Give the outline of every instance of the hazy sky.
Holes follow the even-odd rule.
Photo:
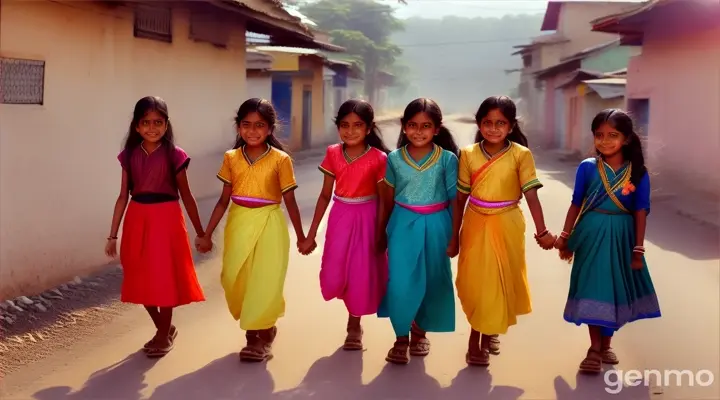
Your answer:
[[[397,16],[401,18],[406,18],[416,16],[427,18],[439,18],[452,15],[470,17],[486,16],[491,17],[500,17],[507,14],[529,14],[544,13],[549,0],[407,0],[408,5],[398,5],[397,0],[381,0],[385,3],[397,6]],[[600,1],[616,1],[614,0],[597,0]],[[626,1],[635,1],[633,0],[623,0]]]

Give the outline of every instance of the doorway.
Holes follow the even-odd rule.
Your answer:
[[[308,149],[311,144],[312,116],[312,89],[310,85],[304,85],[302,95],[302,117],[303,115],[302,124],[302,149]]]

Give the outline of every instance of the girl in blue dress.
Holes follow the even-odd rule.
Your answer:
[[[564,320],[577,325],[586,324],[589,328],[591,346],[580,366],[580,371],[596,373],[602,371],[602,364],[615,364],[619,362],[611,347],[612,335],[627,323],[641,319],[661,317],[659,304],[644,256],[644,243],[646,220],[650,210],[650,180],[645,166],[641,142],[633,127],[632,119],[622,110],[608,109],[599,113],[591,123],[597,157],[584,160],[578,167],[571,206],[568,211],[564,229],[555,244],[564,260],[573,260],[569,293],[564,313]]]
[[[389,262],[389,279],[386,293],[378,312],[378,317],[389,317],[397,338],[395,344],[386,357],[386,361],[398,364],[407,364],[410,356],[427,356],[430,345],[425,332],[453,332],[455,328],[455,304],[453,280],[447,248],[452,235],[452,204],[456,195],[458,163],[458,148],[449,130],[442,125],[442,112],[433,100],[421,98],[413,101],[407,106],[401,119],[402,129],[396,150],[388,155],[385,181],[387,188],[383,191],[379,214],[381,221],[380,228],[387,226],[386,231],[378,232],[383,250],[387,242]]]

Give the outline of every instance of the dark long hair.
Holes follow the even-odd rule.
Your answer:
[[[512,99],[506,96],[492,96],[483,101],[478,110],[475,116],[476,123],[480,126],[482,119],[486,117],[491,110],[497,109],[513,126],[507,137],[507,139],[528,148],[528,142],[527,138],[521,130],[518,123],[516,106]],[[474,139],[477,144],[484,139],[479,128]]]
[[[433,142],[440,147],[457,155],[459,154],[459,148],[455,142],[451,132],[442,123],[442,113],[440,107],[434,100],[426,98],[418,98],[408,104],[401,119],[401,130],[397,144],[397,148],[402,148],[411,142],[404,133],[404,127],[413,117],[419,113],[425,112],[430,118],[435,126],[439,128],[439,133],[433,137]]]
[[[175,149],[175,141],[173,128],[169,118],[168,107],[166,103],[162,98],[155,96],[146,96],[136,102],[133,113],[133,117],[129,127],[124,146],[125,154],[125,163],[127,170],[129,189],[132,190],[132,185],[131,161],[133,152],[142,144],[143,139],[137,129],[141,119],[150,112],[154,111],[161,115],[165,121],[167,129],[161,140],[166,146],[164,147],[171,172],[173,170],[172,155]]]
[[[277,114],[271,102],[265,99],[256,98],[252,98],[245,101],[239,108],[236,114],[235,121],[236,126],[239,127],[243,119],[249,114],[256,111],[264,121],[268,124],[270,131],[266,139],[266,143],[271,146],[284,152],[289,153],[285,146],[278,140],[274,134],[278,129],[277,118]],[[233,149],[239,149],[246,144],[242,136],[238,133]]]
[[[381,131],[374,121],[374,111],[371,105],[366,101],[358,99],[352,99],[344,102],[339,109],[334,122],[339,129],[342,119],[352,113],[357,114],[360,118],[369,128],[370,132],[365,138],[365,143],[370,146],[382,151],[386,154],[390,152],[383,141]]]
[[[628,143],[622,147],[622,154],[625,160],[630,162],[632,166],[632,171],[630,181],[637,186],[647,171],[641,141],[634,128],[633,120],[625,111],[618,109],[606,109],[597,114],[593,120],[591,125],[591,129],[593,134],[599,129],[602,124],[607,123],[622,134],[624,135]],[[599,157],[601,152],[596,150]]]

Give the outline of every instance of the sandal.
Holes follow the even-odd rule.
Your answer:
[[[612,348],[609,347],[601,351],[602,359],[602,363],[611,365],[615,365],[619,364],[619,360],[617,356],[614,352]]]
[[[362,343],[363,331],[361,327],[359,331],[349,331],[347,335],[344,343],[342,349],[348,351],[354,351],[363,350],[363,341]]]
[[[581,363],[579,367],[579,371],[585,373],[598,373],[602,371],[602,354],[600,351],[590,348],[587,353],[586,357]]]
[[[247,342],[247,346],[242,349],[239,354],[240,360],[246,362],[260,362],[272,359],[273,358],[272,349],[272,345],[278,329],[274,326],[271,330],[271,339],[268,341],[263,340],[257,331],[249,332],[246,334]]]
[[[499,335],[495,334],[496,335],[490,335],[489,342],[489,350],[490,354],[495,355],[499,355],[500,353],[500,346]]]
[[[169,339],[168,345],[162,348],[158,347],[152,346],[146,351],[146,356],[150,358],[161,358],[168,354],[174,347],[174,341]]]
[[[410,342],[409,351],[411,356],[415,356],[422,357],[429,355],[430,351],[430,342],[426,336],[426,332],[419,328],[416,323],[413,322],[411,329]]]
[[[386,357],[386,361],[391,363],[396,364],[404,365],[409,363],[409,358],[408,353],[409,343],[406,338],[403,340],[397,340],[394,345],[389,351]]]
[[[170,337],[171,341],[175,340],[178,334],[177,328],[173,325],[170,329]],[[154,338],[152,339],[146,343],[144,345],[142,351],[146,352],[152,348],[154,342]]]
[[[490,365],[490,353],[488,349],[481,349],[479,353],[474,353],[466,352],[466,363],[471,366],[475,366],[486,367]]]

